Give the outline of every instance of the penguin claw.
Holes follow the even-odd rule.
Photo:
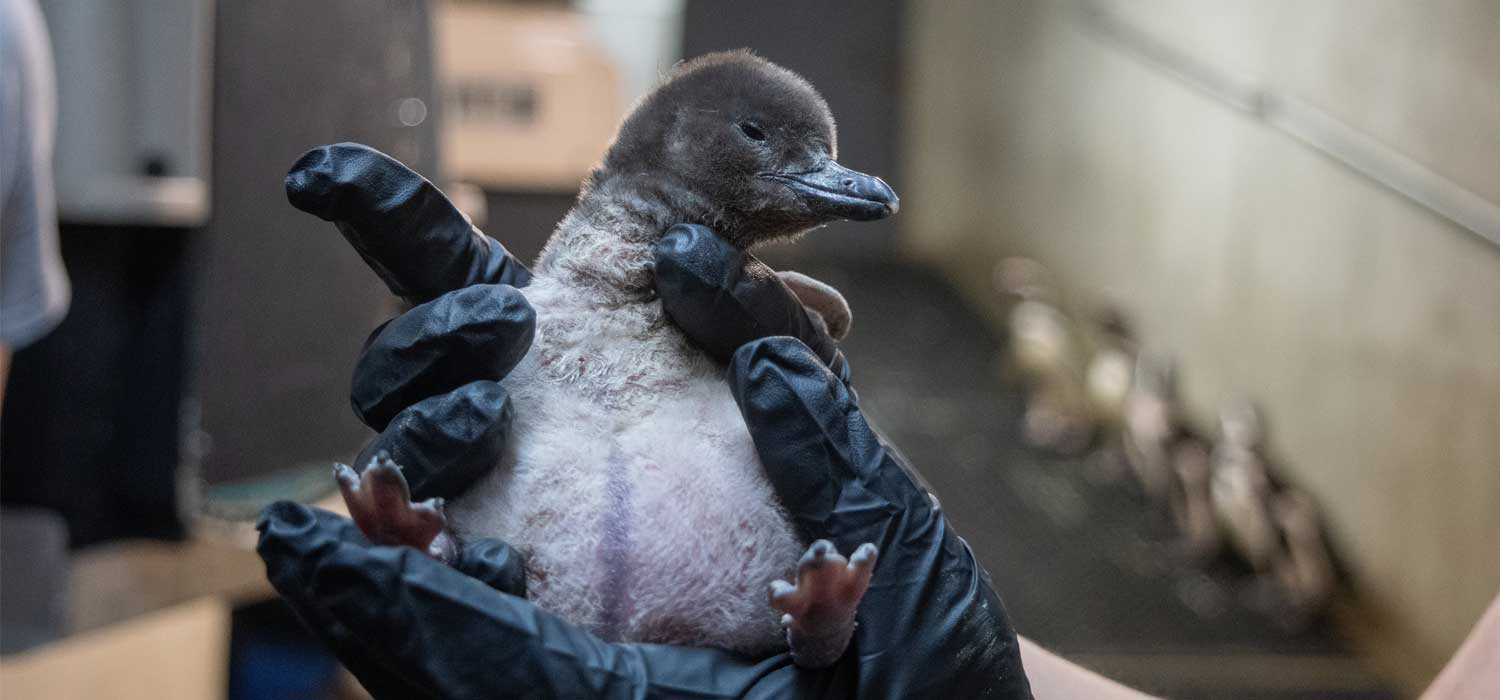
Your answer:
[[[878,549],[871,543],[862,544],[848,560],[839,553],[829,541],[819,540],[812,544],[799,562],[796,585],[778,579],[770,584],[769,599],[771,607],[782,613],[781,622],[786,631],[794,662],[805,668],[821,668],[831,665],[842,655],[852,637],[857,607],[867,589],[878,555]]]
[[[334,476],[353,521],[373,544],[387,546],[411,546],[443,561],[451,561],[453,552],[452,542],[445,532],[446,520],[443,511],[444,502],[440,497],[414,503],[411,499],[410,490],[399,466],[384,453],[379,453],[360,474],[345,464],[335,464]]]

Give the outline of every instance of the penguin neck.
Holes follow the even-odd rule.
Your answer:
[[[654,301],[654,245],[670,226],[683,222],[711,225],[720,219],[709,203],[673,181],[662,177],[604,175],[593,174],[573,209],[565,216],[538,259],[537,271],[591,295],[598,304],[613,305]]]

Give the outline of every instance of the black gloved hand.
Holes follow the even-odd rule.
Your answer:
[[[706,353],[725,363],[739,347],[754,339],[778,335],[798,338],[847,384],[851,376],[843,354],[822,324],[814,322],[810,314],[772,269],[747,252],[732,245],[703,225],[679,224],[670,228],[656,247],[655,272],[657,289],[667,315]]]
[[[516,558],[507,548],[488,541],[466,550],[454,570],[412,549],[370,546],[346,519],[303,506],[279,503],[262,514],[259,550],[274,586],[378,698],[424,696],[460,699],[523,697],[570,698],[1031,698],[1014,634],[1001,602],[966,544],[951,531],[937,507],[874,435],[845,386],[805,345],[787,336],[751,341],[734,355],[729,369],[730,383],[773,485],[798,526],[810,537],[827,537],[845,552],[866,541],[876,542],[883,553],[860,609],[852,648],[833,667],[816,672],[797,668],[786,653],[756,662],[713,650],[634,644],[608,644],[536,608],[518,596]]]
[[[731,385],[770,481],[805,539],[830,539],[843,553],[873,541],[882,551],[871,585],[860,605],[853,649],[840,663],[855,665],[857,697],[1031,697],[1015,636],[1004,607],[966,543],[953,532],[922,481],[894,448],[888,447],[859,410],[843,354],[821,326],[811,322],[793,294],[768,267],[701,226],[675,225],[657,246],[657,286],[665,309],[682,330],[708,353],[723,358],[724,348],[737,348],[728,359]]]
[[[867,540],[881,545],[882,557],[858,614],[860,624],[850,651],[834,666],[816,673],[795,667],[786,653],[757,662],[716,650],[606,643],[526,603],[519,559],[509,548],[492,540],[467,544],[452,568],[411,549],[371,546],[346,518],[282,502],[266,509],[258,526],[269,579],[295,610],[378,698],[639,698],[1031,697],[1008,618],[966,545],[949,531],[940,513],[896,457],[882,447],[841,379],[823,364],[846,368],[837,349],[775,277],[703,229],[674,230],[660,252],[664,305],[703,347],[718,355],[749,341],[733,354],[728,375],[769,477],[804,535],[831,538],[844,552]],[[485,261],[498,244],[475,239],[472,229],[430,237],[432,249],[412,249],[377,239],[428,229],[402,204],[419,198],[421,212],[453,212],[437,205],[420,177],[384,156],[353,147],[355,170],[378,174],[374,191],[340,164],[338,153],[311,162],[334,175],[326,179],[355,189],[338,198],[392,214],[398,229],[382,229],[382,219],[361,211],[345,211],[340,226],[394,290],[429,290],[408,295],[417,300],[455,281],[485,283],[496,270],[523,270],[519,265],[467,265],[477,276],[406,279],[424,268],[382,264],[384,255]],[[449,325],[411,322],[413,342],[404,342],[399,319],[378,332],[367,348],[409,348],[414,352],[366,351],[373,369],[360,370],[372,384],[354,403],[377,424],[406,398],[458,381],[412,356],[431,358],[447,328],[462,337],[489,322],[422,312]],[[466,412],[451,407],[397,414],[381,436],[422,455],[428,438],[438,446],[436,474],[458,474],[453,457],[467,439],[481,453],[503,438],[504,419],[483,428],[481,415],[508,416],[503,395],[468,389],[494,386],[490,378],[462,385],[480,399]],[[452,302],[460,308],[515,309],[514,303]],[[496,328],[531,328],[495,313]],[[756,339],[773,334],[796,334],[818,350],[816,353],[793,338]],[[487,376],[507,370],[506,361],[486,366]],[[451,485],[467,485],[461,477],[440,480]]]
[[[531,281],[530,272],[496,241],[477,231],[433,184],[395,159],[365,145],[344,143],[316,148],[303,155],[291,169],[285,183],[289,200],[299,208],[332,222],[392,291],[416,306],[375,330],[363,348],[352,379],[351,404],[361,420],[379,433],[354,461],[359,470],[381,451],[400,464],[416,499],[457,496],[498,461],[512,416],[509,398],[498,383],[530,349],[535,314],[517,289]]]

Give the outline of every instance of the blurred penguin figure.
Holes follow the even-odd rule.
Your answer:
[[[1149,505],[1159,511],[1169,508],[1175,475],[1172,466],[1175,445],[1183,433],[1181,412],[1178,405],[1175,362],[1162,352],[1141,352],[1136,359],[1134,377],[1124,404],[1122,440],[1125,458]]]
[[[1153,512],[1166,517],[1179,539],[1180,553],[1189,560],[1203,562],[1220,551],[1221,541],[1211,495],[1212,453],[1209,443],[1186,422],[1178,393],[1176,365],[1172,358],[1163,352],[1140,352],[1135,358],[1134,372],[1122,404],[1120,439],[1124,459]]]
[[[1323,610],[1331,601],[1337,585],[1337,577],[1317,507],[1310,495],[1296,488],[1288,488],[1273,495],[1270,507],[1272,519],[1279,532],[1282,546],[1275,564],[1275,578],[1287,600],[1289,609],[1287,622],[1295,626],[1300,626]]]
[[[1258,576],[1270,573],[1277,557],[1280,546],[1279,534],[1272,518],[1271,503],[1274,486],[1263,453],[1263,426],[1260,411],[1249,400],[1237,399],[1221,409],[1220,436],[1213,453],[1211,493],[1215,514],[1230,547]]]
[[[998,295],[1008,306],[1007,323],[1010,339],[1010,365],[1025,385],[1028,391],[1022,436],[1031,447],[1069,455],[1078,454],[1088,447],[1093,433],[1083,387],[1083,366],[1080,350],[1070,321],[1058,306],[1058,296],[1046,269],[1033,260],[1013,256],[998,263],[994,272],[994,284]]]
[[[1191,561],[1204,562],[1216,556],[1221,549],[1221,537],[1213,506],[1211,491],[1212,457],[1210,444],[1196,435],[1184,434],[1172,447],[1170,456],[1173,479],[1170,504],[1173,521],[1180,539],[1181,553]]]
[[[1089,406],[1100,431],[1107,434],[1117,433],[1123,428],[1126,403],[1133,380],[1137,346],[1133,329],[1121,310],[1110,307],[1098,314],[1095,346],[1086,367],[1086,390]]]
[[[1090,461],[1090,476],[1108,482],[1123,478],[1127,467],[1122,438],[1125,427],[1126,406],[1134,379],[1135,366],[1138,349],[1133,329],[1121,311],[1110,306],[1101,311],[1096,318],[1093,347],[1085,372],[1085,391],[1089,408],[1096,426],[1095,452]]]
[[[1242,398],[1227,405],[1221,412],[1221,435],[1213,456],[1212,495],[1216,517],[1235,554],[1251,567],[1257,578],[1251,590],[1252,602],[1289,629],[1300,629],[1317,616],[1331,601],[1337,586],[1337,576],[1317,506],[1309,494],[1280,480],[1267,454],[1265,426],[1261,411],[1251,402]]]

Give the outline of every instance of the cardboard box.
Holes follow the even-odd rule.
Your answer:
[[[258,534],[251,521],[233,521],[204,517],[194,522],[195,536],[181,543],[135,540],[119,541],[86,549],[72,557],[68,588],[69,630],[75,634],[204,597],[213,597],[232,607],[260,602],[277,596],[265,575],[265,566],[255,550]],[[338,493],[311,504],[347,517],[347,509]]]
[[[563,9],[483,3],[441,3],[435,7],[435,39],[438,71],[443,95],[441,137],[445,179],[471,182],[487,188],[520,191],[576,191],[582,179],[602,155],[626,108],[620,96],[618,71],[579,15]]]
[[[7,700],[205,700],[224,697],[226,691],[230,616],[227,604],[215,598],[204,598],[77,636],[0,660],[0,695]]]
[[[232,606],[265,600],[275,596],[265,576],[264,565],[252,548],[229,542],[199,538],[180,543],[141,541],[123,541],[91,548],[73,557],[69,588],[69,629],[75,633],[93,630],[204,597],[212,597]]]

